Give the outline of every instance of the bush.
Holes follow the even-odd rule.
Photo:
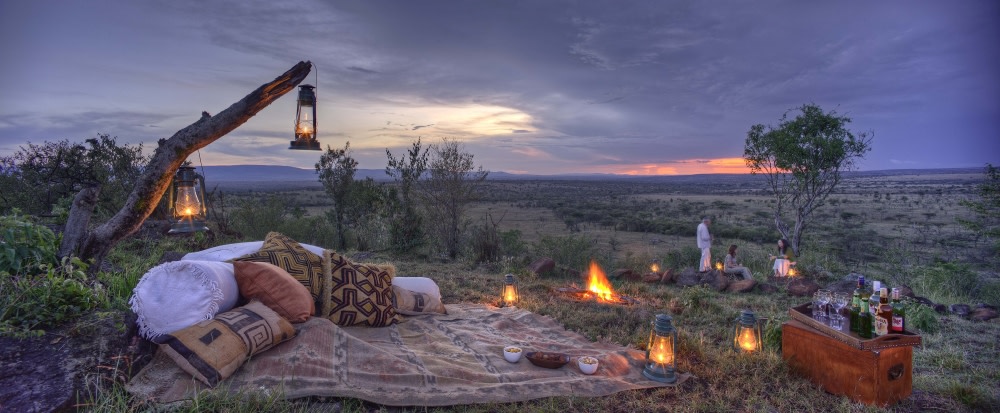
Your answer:
[[[916,267],[909,278],[910,286],[917,294],[925,296],[936,302],[962,302],[978,296],[980,283],[977,274],[971,270],[968,264],[938,261],[930,265]]]
[[[551,258],[560,266],[577,269],[586,269],[591,259],[596,258],[598,251],[595,243],[592,239],[582,236],[572,236],[556,237],[544,236],[535,245],[534,250],[541,256],[546,256]]]
[[[0,217],[0,271],[9,274],[34,274],[39,272],[43,266],[55,264],[57,260],[57,253],[61,239],[48,228],[35,223],[28,217],[19,215],[15,209],[14,214]]]
[[[100,302],[101,294],[86,285],[85,265],[76,258],[64,260],[59,266],[42,265],[45,274],[33,275],[7,276],[0,278],[0,289],[3,293],[0,299],[0,334],[18,337],[37,336],[44,333],[43,328],[50,328],[75,319],[85,312],[95,308]]]

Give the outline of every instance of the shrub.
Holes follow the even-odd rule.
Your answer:
[[[969,264],[938,261],[930,265],[915,267],[909,279],[910,286],[917,294],[926,296],[937,302],[955,302],[967,300],[978,295],[979,283],[978,276],[970,269]]]
[[[35,223],[28,217],[19,215],[15,209],[14,214],[0,217],[0,272],[5,272],[9,274],[33,274],[38,272],[42,266],[56,263],[60,237],[44,226]]]
[[[534,249],[542,256],[547,256],[553,259],[558,265],[578,269],[586,269],[591,259],[596,257],[598,252],[594,241],[590,238],[582,235],[576,236],[570,236],[556,237],[546,236],[542,237],[535,245]]]
[[[43,265],[44,274],[34,275],[7,276],[0,278],[0,288],[3,292],[0,305],[0,334],[22,337],[44,334],[42,329],[56,326],[79,317],[83,313],[96,307],[100,302],[101,294],[84,284],[86,266],[76,258],[63,260],[58,266]]]

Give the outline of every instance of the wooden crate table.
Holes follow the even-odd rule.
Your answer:
[[[793,371],[806,377],[829,393],[846,396],[853,400],[872,405],[887,406],[904,399],[910,395],[912,390],[912,346],[921,344],[920,336],[913,333],[893,334],[871,339],[863,339],[848,331],[837,331],[809,317],[808,304],[790,309],[791,319],[782,325],[782,355]]]

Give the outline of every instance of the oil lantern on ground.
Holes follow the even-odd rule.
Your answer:
[[[322,150],[317,139],[316,94],[312,85],[300,85],[298,94],[295,124],[295,140],[290,142],[289,149],[300,150]]]
[[[176,173],[168,193],[169,199],[169,211],[173,221],[168,234],[208,231],[209,229],[206,224],[205,185],[203,177],[195,172],[195,168],[190,166],[181,166]]]
[[[762,348],[762,324],[766,319],[757,319],[751,310],[742,310],[739,318],[736,318],[733,333],[733,347],[735,351],[748,353],[759,352]]]
[[[651,380],[667,383],[673,383],[677,380],[676,373],[676,363],[677,333],[671,323],[672,319],[668,314],[657,314],[652,327],[646,354],[646,363],[642,375]]]
[[[500,306],[502,307],[515,306],[518,302],[519,299],[518,286],[517,282],[513,274],[506,274],[503,282],[501,294],[501,301]]]

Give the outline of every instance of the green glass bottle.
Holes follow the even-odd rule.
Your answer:
[[[861,306],[860,302],[861,300],[861,295],[864,289],[865,280],[863,275],[859,275],[857,288],[853,291],[850,312],[850,322],[849,327],[851,332],[858,332],[859,319],[858,317]]]
[[[900,301],[900,293],[898,288],[892,288],[892,321],[889,332],[901,334],[905,331],[905,306]]]
[[[861,338],[871,339],[873,336],[873,321],[871,313],[869,311],[869,302],[866,298],[861,301],[861,309],[859,313],[859,328],[858,333]]]

